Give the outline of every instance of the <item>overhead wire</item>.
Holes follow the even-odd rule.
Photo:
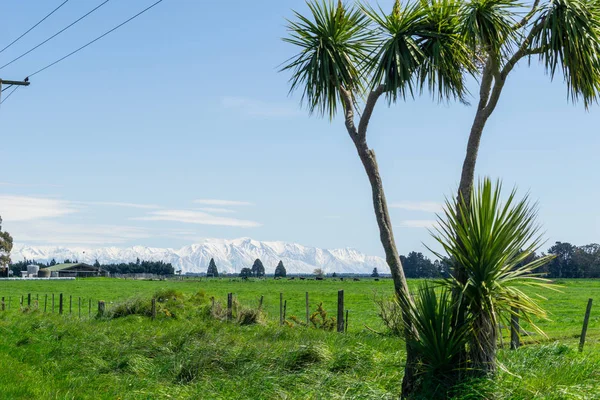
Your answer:
[[[20,86],[15,86],[15,88],[5,97],[0,101],[0,105],[4,103]]]
[[[2,53],[13,45],[39,25],[58,10],[70,0],[66,0],[62,3],[43,18],[25,32],[5,47],[4,48],[0,50],[0,53]]]
[[[160,3],[165,0],[159,0],[154,3],[125,21],[102,34],[91,41],[82,46],[68,54],[55,61],[36,71],[28,75],[28,77],[32,77],[45,70],[55,65],[82,50],[116,30],[131,21],[148,11]]]
[[[4,65],[0,66],[0,70],[8,66],[30,53],[46,43],[65,31],[79,22],[97,10],[110,1],[111,0],[106,0],[76,20],[42,42],[27,51]]]

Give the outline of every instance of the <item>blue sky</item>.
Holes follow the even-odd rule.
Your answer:
[[[278,72],[278,66],[296,50],[280,40],[286,33],[284,18],[292,16],[291,9],[307,10],[303,1],[217,2],[166,0],[151,11],[74,56],[32,78],[30,87],[19,89],[0,109],[1,160],[0,209],[4,229],[12,233],[16,242],[39,245],[180,247],[208,237],[223,238],[250,237],[259,240],[280,240],[327,248],[352,247],[373,255],[383,255],[372,208],[368,181],[340,118],[330,121],[310,115],[299,107],[299,94],[288,96],[288,74]],[[510,77],[497,110],[489,122],[482,141],[477,174],[501,178],[509,189],[513,184],[539,202],[540,215],[549,243],[558,240],[582,244],[600,241],[600,189],[597,183],[600,114],[597,105],[586,112],[582,105],[568,105],[566,89],[560,79],[552,83],[539,66],[521,63]],[[427,251],[422,244],[433,244],[427,230],[443,197],[453,195],[457,186],[474,109],[457,103],[439,104],[424,96],[388,107],[384,101],[377,105],[368,134],[369,145],[377,152],[400,252]],[[153,2],[146,0],[111,1],[85,20],[27,56],[0,71],[0,79],[21,79],[113,27]],[[3,65],[99,4],[100,0],[69,3],[0,56]],[[1,49],[56,6],[60,0],[4,3],[0,36]]]

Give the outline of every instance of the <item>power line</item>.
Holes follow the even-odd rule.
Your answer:
[[[57,36],[65,31],[91,14],[111,0],[106,0],[100,4],[90,11],[67,26],[50,37],[32,48],[4,65],[0,66],[0,70],[20,59],[38,48]]]
[[[27,77],[31,77],[51,67],[82,50],[92,44],[106,36],[121,27],[139,16],[143,14],[163,1],[164,0],[159,0],[154,3],[130,18],[118,25],[84,45],[70,53],[31,74]]]
[[[35,28],[54,13],[59,10],[62,6],[68,2],[70,0],[66,0],[48,14],[24,33],[9,44],[1,50],[0,49],[0,53],[4,52],[5,51]]]
[[[20,86],[15,86],[15,87],[5,98],[0,101],[0,105],[4,103]]]
[[[3,92],[7,90],[14,85],[12,84],[9,85],[1,89],[0,92]]]

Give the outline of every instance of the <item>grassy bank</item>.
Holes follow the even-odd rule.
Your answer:
[[[24,312],[15,308],[0,314],[0,393],[6,399],[156,399],[203,398],[207,399],[344,398],[377,399],[399,397],[404,357],[403,344],[398,338],[376,334],[364,328],[364,323],[381,330],[372,298],[374,290],[389,293],[391,282],[273,281],[261,282],[197,281],[145,282],[100,279],[68,282],[2,282],[0,296],[16,298],[28,293],[61,293],[110,301],[109,311],[114,312],[125,299],[136,297],[146,305],[156,290],[170,288],[185,294],[177,300],[161,304],[158,318],[153,321],[147,316],[138,315],[101,319],[46,313],[36,309]],[[543,399],[579,399],[600,398],[600,313],[593,312],[585,352],[577,353],[577,337],[587,297],[598,297],[600,284],[592,281],[568,281],[559,293],[545,293],[553,321],[543,323],[550,337],[516,351],[500,351],[500,360],[505,367],[498,380],[471,382],[456,398]],[[288,300],[289,314],[303,315],[304,292],[311,292],[311,305],[323,300],[332,312],[339,288],[345,289],[347,306],[351,311],[350,329],[346,335],[301,327],[277,326],[279,292],[283,292]],[[223,301],[229,291],[236,293],[240,303],[255,307],[258,297],[264,295],[267,317],[265,324],[245,326],[217,320],[207,314],[212,295]]]

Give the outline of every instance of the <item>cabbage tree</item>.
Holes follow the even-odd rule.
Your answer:
[[[426,90],[439,99],[461,99],[466,95],[464,72],[474,70],[471,54],[460,33],[459,2],[455,0],[431,0],[402,4],[396,1],[391,12],[365,5],[355,6],[324,0],[310,0],[308,4],[309,12],[306,16],[296,12],[288,25],[290,35],[283,40],[295,46],[298,52],[284,64],[283,70],[291,72],[290,91],[301,91],[303,103],[309,112],[332,119],[340,113],[371,185],[373,206],[387,263],[391,270],[396,294],[405,298],[410,298],[405,276],[395,243],[391,220],[375,153],[367,141],[368,126],[376,106],[384,96],[388,105]],[[414,390],[416,355],[411,346],[407,346],[407,364],[403,385],[403,394],[407,395]],[[407,329],[412,329],[409,321]]]
[[[540,333],[531,317],[545,317],[545,312],[536,301],[521,290],[522,285],[551,287],[546,279],[540,277],[534,272],[552,259],[553,255],[545,256],[527,262],[539,247],[541,243],[540,227],[536,222],[537,209],[526,197],[518,201],[514,190],[502,201],[500,182],[495,185],[488,179],[484,179],[472,194],[468,202],[448,201],[444,210],[444,216],[439,218],[439,225],[434,231],[434,236],[447,254],[436,254],[441,258],[446,256],[453,260],[453,267],[462,266],[466,280],[458,280],[455,275],[444,282],[457,295],[458,309],[466,318],[455,323],[457,329],[466,324],[470,327],[468,337],[468,367],[479,373],[493,373],[496,369],[496,350],[499,319],[504,317],[506,326],[514,308],[521,310],[520,316]]]

